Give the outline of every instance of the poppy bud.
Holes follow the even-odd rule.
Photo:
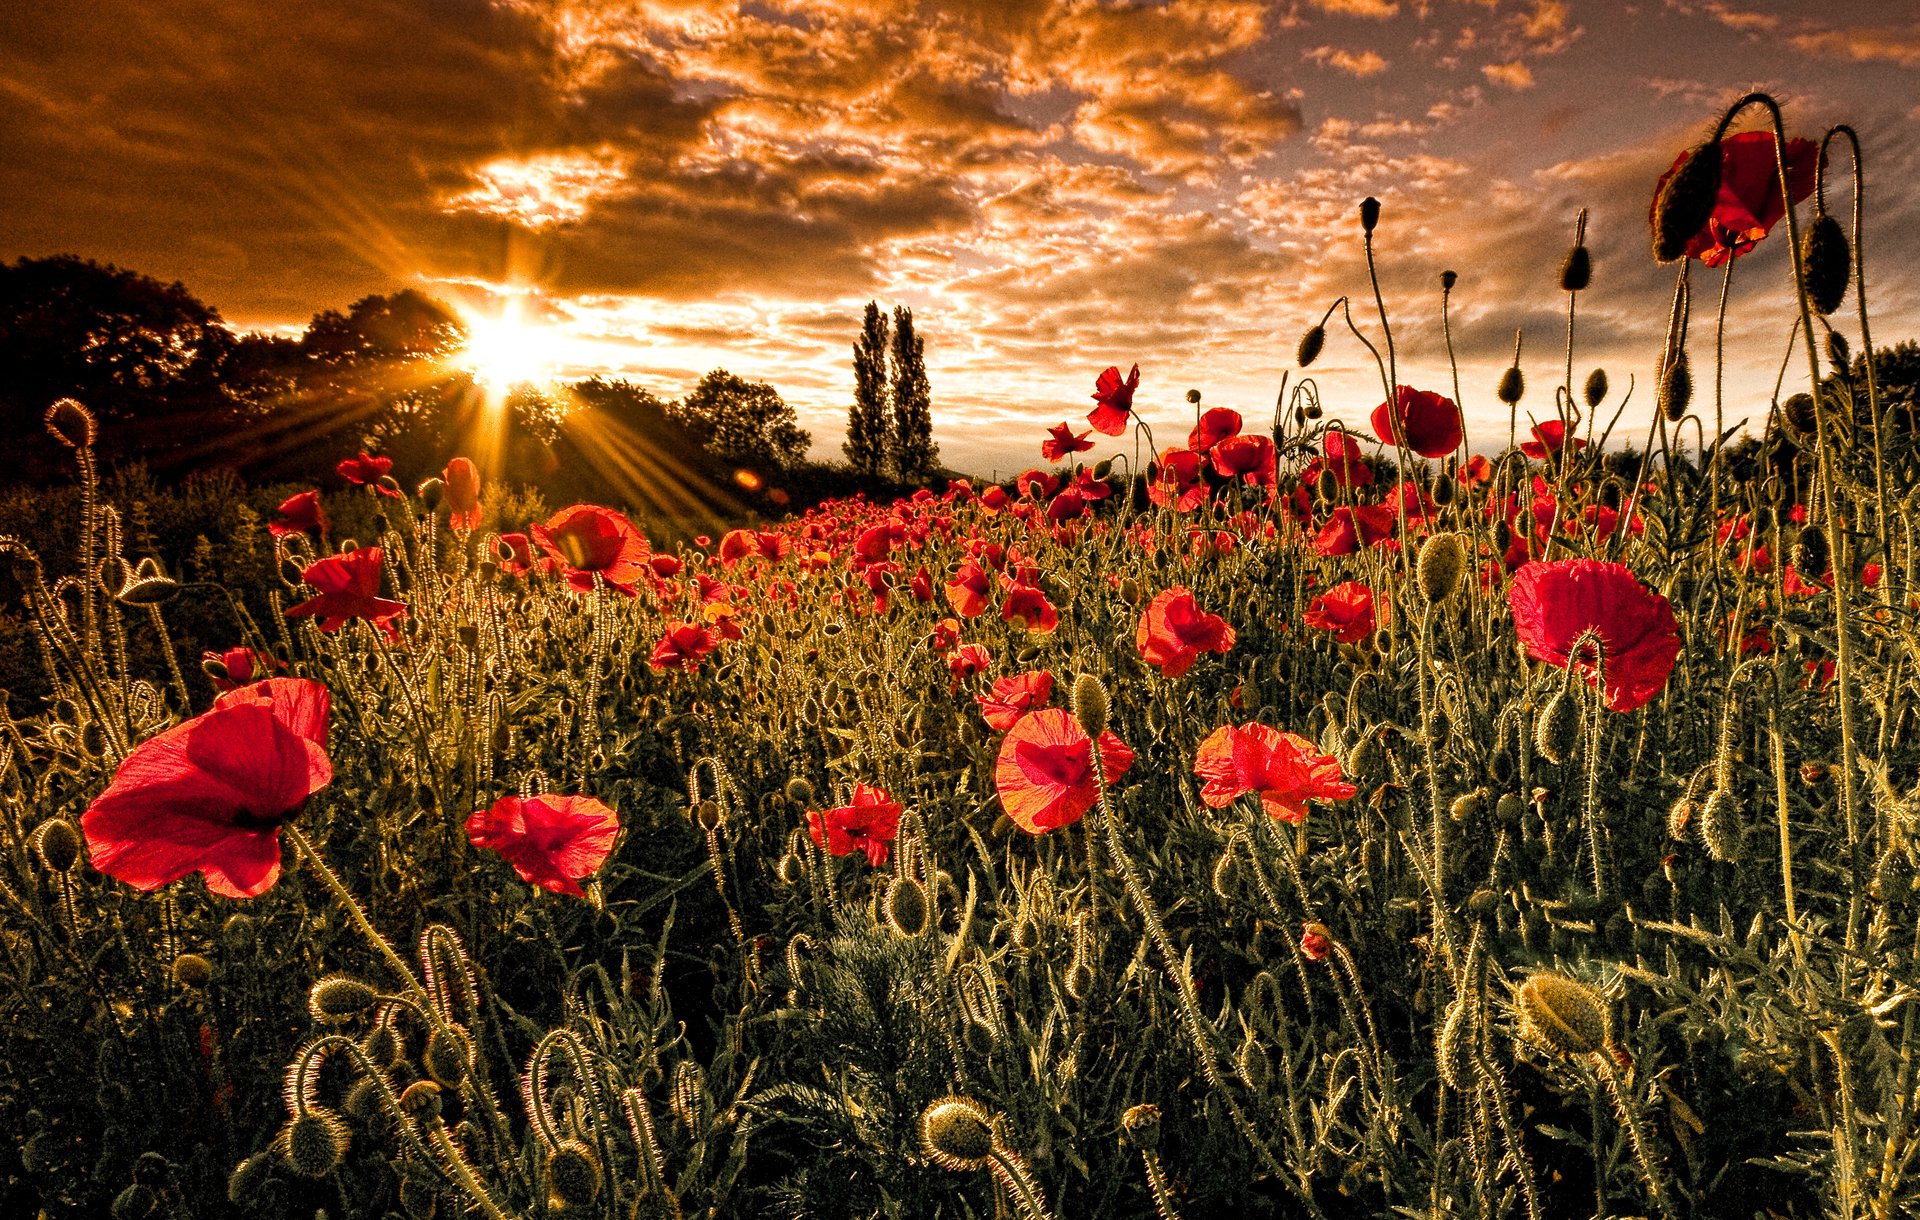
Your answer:
[[[1370,196],[1363,199],[1360,205],[1360,217],[1364,233],[1370,235],[1376,227],[1380,216],[1381,204],[1376,198]]]
[[[216,656],[209,656],[202,660],[201,667],[204,673],[216,682],[227,682],[232,680],[230,671],[222,659]]]
[[[79,859],[82,847],[81,835],[70,821],[59,817],[42,823],[35,831],[31,840],[34,851],[44,867],[55,874],[65,874],[75,867]]]
[[[1667,829],[1670,838],[1676,841],[1685,842],[1688,838],[1687,830],[1697,812],[1696,804],[1684,793],[1669,809],[1667,820]]]
[[[1520,368],[1517,364],[1508,368],[1503,374],[1497,386],[1497,397],[1502,403],[1511,406],[1519,402],[1524,392],[1524,377]]]
[[[1324,325],[1316,324],[1305,332],[1299,342],[1296,355],[1297,365],[1302,368],[1310,366],[1317,358],[1323,348],[1326,335]]]
[[[1829,330],[1826,344],[1829,361],[1836,376],[1845,377],[1849,375],[1851,370],[1851,356],[1849,343],[1841,332]]]
[[[1820,214],[1814,221],[1803,238],[1802,253],[1808,299],[1814,310],[1824,316],[1834,314],[1844,298],[1851,273],[1851,250],[1848,238],[1838,222],[1830,215]]]
[[[985,1108],[970,1098],[948,1096],[931,1103],[922,1113],[919,1124],[920,1143],[923,1153],[936,1164],[956,1172],[977,1169],[985,1164],[995,1149],[996,1143],[991,1127],[991,1118]]]
[[[128,1186],[117,1195],[110,1206],[111,1220],[145,1220],[158,1210],[158,1199],[151,1187],[141,1183],[135,1183]]]
[[[477,649],[479,637],[478,629],[474,624],[462,623],[456,629],[456,637],[464,649],[470,652]]]
[[[1338,484],[1331,470],[1327,469],[1321,471],[1316,481],[1315,488],[1316,495],[1323,501],[1330,501],[1334,499],[1338,490]]]
[[[1685,415],[1691,400],[1693,385],[1688,356],[1684,350],[1677,354],[1662,375],[1658,393],[1660,409],[1668,422],[1677,422]]]
[[[1112,464],[1111,459],[1103,459],[1095,464],[1092,468],[1092,477],[1097,481],[1104,481],[1110,477]]]
[[[1324,924],[1316,921],[1310,921],[1303,924],[1299,947],[1303,955],[1311,961],[1317,962],[1325,960],[1331,952],[1332,946],[1331,932]]]
[[[1238,1059],[1240,1075],[1250,1090],[1258,1094],[1264,1093],[1271,1079],[1271,1065],[1267,1055],[1255,1040],[1250,1038],[1241,1049]]]
[[[417,491],[429,512],[436,511],[444,497],[445,489],[445,482],[437,477],[430,477],[420,484]]]
[[[137,606],[151,606],[165,604],[178,595],[182,586],[166,574],[155,558],[142,558],[134,568],[126,571],[122,586],[114,595],[122,604]]]
[[[1563,691],[1554,695],[1535,719],[1535,745],[1538,752],[1549,762],[1556,765],[1563,764],[1572,753],[1577,745],[1579,725],[1579,709],[1574,697]]]
[[[1366,732],[1346,755],[1346,771],[1353,776],[1369,775],[1377,772],[1384,762],[1385,750],[1378,732]]]
[[[227,1196],[231,1204],[240,1207],[249,1207],[258,1199],[270,1175],[271,1163],[269,1156],[263,1152],[244,1159],[230,1173],[227,1186]]]
[[[175,958],[171,967],[171,975],[176,984],[188,990],[201,990],[210,982],[212,971],[211,963],[202,955],[191,953],[182,953]]]
[[[1587,247],[1582,243],[1572,248],[1563,264],[1560,275],[1561,290],[1569,292],[1578,292],[1589,286],[1591,279],[1591,260]]]
[[[1306,406],[1300,409],[1299,414],[1306,420],[1318,420],[1324,415],[1324,411],[1318,402],[1309,402]]]
[[[1076,956],[1065,975],[1064,984],[1068,995],[1076,1001],[1083,1002],[1087,999],[1093,988],[1095,980],[1093,970],[1087,962]]]
[[[1082,673],[1076,678],[1072,693],[1072,702],[1075,718],[1089,737],[1097,740],[1108,726],[1109,708],[1107,691],[1098,678],[1088,673]]]
[[[722,812],[718,804],[711,800],[702,800],[695,805],[691,811],[694,819],[704,830],[713,831],[722,823]]]
[[[1483,809],[1486,794],[1484,789],[1476,789],[1454,799],[1449,808],[1449,817],[1455,824],[1464,825]]]
[[[1585,383],[1584,396],[1586,404],[1590,409],[1598,406],[1605,398],[1609,389],[1609,381],[1604,369],[1595,368],[1589,375]]]
[[[777,867],[777,874],[782,882],[789,885],[797,885],[804,876],[804,861],[797,853],[787,852],[780,860]]]
[[[575,1139],[562,1140],[547,1157],[546,1166],[548,1178],[558,1210],[567,1211],[588,1206],[600,1195],[604,1184],[604,1174],[598,1158],[585,1142]]]
[[[897,934],[909,937],[919,936],[927,928],[930,911],[930,903],[924,886],[912,877],[902,876],[895,879],[888,890],[885,905],[885,918]]]
[[[1493,889],[1482,887],[1474,891],[1467,900],[1467,908],[1474,914],[1483,916],[1492,912],[1499,904],[1500,895]]]
[[[1493,536],[1495,548],[1503,553],[1511,548],[1514,538],[1511,524],[1505,520],[1496,521],[1493,531]]]
[[[1157,1147],[1161,1121],[1161,1113],[1158,1107],[1150,1103],[1141,1103],[1130,1107],[1122,1116],[1122,1127],[1128,1139],[1137,1150],[1151,1150]]]
[[[1827,778],[1830,770],[1828,764],[1818,761],[1810,761],[1802,764],[1799,771],[1803,783],[1810,787],[1817,785]]]
[[[1038,947],[1040,940],[1040,933],[1038,925],[1032,918],[1023,916],[1014,925],[1010,938],[1013,945],[1018,951],[1031,953]]]
[[[1830,569],[1830,551],[1827,538],[1819,528],[1810,525],[1800,529],[1793,548],[1793,562],[1796,570],[1805,580],[1816,581],[1826,576]]]
[[[1740,811],[1738,801],[1724,789],[1716,789],[1707,799],[1700,811],[1700,832],[1702,840],[1712,858],[1723,863],[1729,863],[1738,859],[1743,833],[1738,817]]]
[[[89,409],[73,398],[61,398],[51,405],[44,415],[45,425],[50,433],[69,448],[80,449],[92,447],[97,437],[97,427],[94,416]]]
[[[1657,262],[1668,263],[1684,257],[1689,243],[1709,223],[1718,199],[1722,168],[1722,147],[1717,140],[1703,145],[1692,152],[1678,170],[1672,173],[1655,201],[1653,219],[1653,252]]]
[[[337,1168],[343,1159],[349,1142],[349,1131],[344,1121],[329,1109],[316,1106],[293,1118],[283,1132],[285,1157],[289,1165],[304,1176],[316,1179],[323,1178]]]
[[[220,935],[221,946],[231,952],[244,951],[252,946],[256,927],[252,917],[242,914],[236,914],[227,919],[221,928]]]
[[[968,1020],[965,1024],[963,1040],[968,1050],[974,1054],[983,1057],[991,1053],[995,1042],[994,1032],[990,1026],[979,1020]]]
[[[1466,546],[1457,532],[1431,535],[1421,547],[1417,562],[1417,577],[1422,592],[1428,603],[1437,604],[1446,600],[1457,588],[1464,572],[1467,560]]]
[[[367,1033],[360,1044],[362,1050],[374,1065],[382,1070],[389,1070],[398,1063],[402,1050],[399,1036],[391,1026],[383,1023],[376,1026]]]
[[[1435,504],[1442,507],[1449,505],[1455,497],[1455,480],[1448,478],[1443,478],[1435,483],[1431,495]]]
[[[468,1072],[469,1047],[464,1034],[456,1028],[444,1025],[435,1029],[427,1040],[422,1056],[422,1063],[429,1077],[444,1088],[456,1088],[465,1078]]]
[[[1451,1087],[1457,1090],[1462,1089],[1462,1067],[1466,1052],[1469,1029],[1468,1015],[1470,1010],[1467,993],[1463,990],[1449,1006],[1436,1042],[1437,1066],[1442,1079]]]
[[[309,994],[309,1011],[315,1020],[327,1024],[337,1023],[357,1015],[377,1001],[378,993],[366,983],[346,975],[333,975],[322,979],[313,985]]]
[[[1443,292],[1450,292],[1455,287],[1458,278],[1456,271],[1450,270],[1444,270],[1441,274],[1441,281]]]
[[[401,1094],[400,1103],[402,1110],[416,1119],[436,1118],[442,1111],[441,1087],[431,1081],[419,1080],[408,1086]]]
[[[1495,821],[1504,826],[1517,827],[1525,810],[1525,801],[1516,793],[1504,793],[1495,804]]]
[[[1202,399],[1202,393],[1197,389],[1189,389],[1186,393],[1186,402],[1197,405]]]
[[[1538,1045],[1568,1058],[1595,1052],[1610,1043],[1610,1017],[1608,1003],[1598,990],[1563,975],[1544,972],[1529,977],[1517,991],[1515,1001],[1523,1034]]]

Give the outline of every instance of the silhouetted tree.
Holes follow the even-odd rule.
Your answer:
[[[785,468],[803,461],[811,435],[798,427],[794,411],[768,383],[750,382],[721,368],[707,374],[692,393],[671,408],[672,417],[695,434],[706,438],[705,449],[737,464]]]
[[[887,316],[871,300],[865,310],[862,333],[854,344],[855,397],[848,417],[848,436],[843,448],[852,467],[859,474],[870,477],[882,475],[892,447],[892,412],[889,400],[887,371],[889,332]]]
[[[938,448],[931,438],[930,387],[924,364],[922,339],[915,333],[910,309],[900,305],[894,309],[894,331],[892,345],[892,407],[893,419],[891,457],[896,476],[903,482],[920,482],[932,475],[937,467]]]

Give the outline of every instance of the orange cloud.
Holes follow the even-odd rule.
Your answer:
[[[1375,51],[1369,50],[1357,53],[1328,46],[1320,46],[1306,52],[1304,57],[1312,61],[1361,78],[1372,76],[1385,71],[1390,63]]]
[[[1481,72],[1490,81],[1516,91],[1523,91],[1534,87],[1534,78],[1532,72],[1524,62],[1516,60],[1506,63],[1484,65]]]
[[[1396,0],[1310,0],[1313,7],[1324,12],[1378,19],[1388,19],[1398,14],[1399,6]]]

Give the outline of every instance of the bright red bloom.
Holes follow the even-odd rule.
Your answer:
[[[1354,553],[1363,547],[1376,546],[1389,539],[1393,533],[1395,522],[1393,510],[1385,505],[1343,506],[1334,509],[1327,522],[1317,534],[1314,543],[1317,553],[1326,556],[1340,556]]]
[[[1406,385],[1400,385],[1393,404],[1383,402],[1372,412],[1371,425],[1376,435],[1387,444],[1396,444],[1394,429],[1397,422],[1400,432],[1400,443],[1413,452],[1428,458],[1442,458],[1454,452],[1462,442],[1464,435],[1460,411],[1453,401],[1437,393],[1418,390]]]
[[[957,645],[961,635],[961,623],[955,618],[943,618],[936,623],[933,629],[931,640],[932,646],[936,651],[946,651]]]
[[[378,597],[384,563],[380,547],[366,547],[321,559],[310,565],[303,572],[304,581],[319,591],[318,595],[284,611],[287,617],[317,616],[320,631],[331,633],[352,619],[365,619],[383,631],[390,640],[398,637],[398,631],[391,621],[407,612],[406,603]]]
[[[916,601],[923,603],[928,603],[932,601],[933,595],[930,575],[926,567],[922,564],[915,572],[909,580],[909,590]]]
[[[608,585],[632,597],[634,582],[645,574],[651,551],[647,540],[627,517],[611,509],[578,503],[561,510],[544,523],[530,526],[531,538],[556,561],[570,587],[581,592],[592,592],[596,574]]]
[[[1169,507],[1178,512],[1192,511],[1205,501],[1209,490],[1204,478],[1205,459],[1201,454],[1187,449],[1170,448],[1159,453],[1147,490],[1150,501],[1161,507]]]
[[[1057,629],[1058,622],[1057,610],[1037,586],[1017,581],[1007,584],[1002,607],[1002,619],[1010,622],[1017,617],[1025,620],[1027,632],[1047,635]]]
[[[1094,742],[1066,709],[1046,708],[1028,714],[1013,725],[1002,742],[995,769],[996,789],[1008,817],[1024,830],[1035,835],[1076,822],[1098,799],[1099,780],[1093,758]],[[1102,733],[1099,740],[1100,764],[1110,785],[1129,769],[1134,755],[1111,731]]]
[[[1301,620],[1308,626],[1333,632],[1337,640],[1344,643],[1356,643],[1376,630],[1375,600],[1373,592],[1365,582],[1348,580],[1313,598]]]
[[[648,659],[651,668],[659,672],[673,667],[687,672],[697,668],[701,660],[717,647],[718,642],[709,628],[703,624],[680,620],[670,622],[664,635]]]
[[[1302,954],[1310,961],[1317,962],[1325,960],[1331,952],[1332,942],[1329,929],[1322,923],[1310,921],[1303,925],[1300,947]]]
[[[1484,456],[1474,455],[1458,470],[1458,478],[1465,487],[1471,488],[1488,483],[1492,478],[1492,465]]]
[[[648,565],[655,576],[665,581],[681,574],[685,565],[677,556],[660,553],[655,553],[648,559]]]
[[[955,649],[947,658],[951,679],[951,690],[957,691],[962,682],[976,677],[991,667],[992,660],[990,651],[981,644],[966,644]]]
[[[1196,752],[1194,771],[1205,781],[1201,799],[1212,808],[1224,808],[1242,795],[1257,793],[1265,810],[1273,817],[1296,824],[1305,819],[1309,801],[1347,800],[1357,793],[1354,785],[1344,781],[1338,760],[1321,752],[1308,739],[1257,722],[1242,726],[1222,726],[1209,735]]]
[[[1785,216],[1786,206],[1780,192],[1775,136],[1771,133],[1755,131],[1732,135],[1721,140],[1722,159],[1719,191],[1712,214],[1704,227],[1689,240],[1683,256],[1699,258],[1706,267],[1717,267],[1750,251]],[[1820,152],[1818,144],[1806,138],[1789,138],[1786,157],[1789,183],[1795,203],[1812,195]],[[1656,202],[1665,185],[1691,154],[1683,152],[1657,183],[1654,198]]]
[[[1056,494],[1048,504],[1046,514],[1049,521],[1060,523],[1075,520],[1087,514],[1087,505],[1085,497],[1073,487],[1069,487]]]
[[[1006,506],[1010,498],[1009,494],[1003,486],[993,485],[981,492],[978,499],[984,509],[990,513],[999,511]]]
[[[1136,646],[1145,660],[1159,667],[1165,677],[1176,678],[1187,672],[1202,652],[1226,653],[1235,643],[1235,630],[1220,617],[1201,610],[1187,587],[1175,586],[1156,595],[1142,614],[1136,632]]]
[[[488,809],[474,811],[465,824],[469,839],[477,847],[492,850],[506,860],[523,880],[555,893],[579,897],[585,896],[579,882],[593,875],[609,857],[620,828],[617,812],[598,800],[587,796],[540,795],[535,797],[503,796]]]
[[[1039,670],[996,679],[989,693],[975,697],[987,724],[995,730],[1008,730],[1030,711],[1047,703],[1052,692],[1053,678],[1049,671]]]
[[[1568,442],[1565,423],[1557,418],[1532,426],[1531,431],[1536,440],[1521,443],[1521,450],[1527,457],[1539,460],[1559,452]],[[1587,440],[1576,436],[1570,441],[1576,451],[1587,446]]]
[[[270,533],[276,537],[297,535],[307,533],[325,533],[331,525],[316,491],[307,491],[292,496],[279,505],[268,525]]]
[[[1036,469],[1029,469],[1018,474],[1014,481],[1015,487],[1021,495],[1030,499],[1041,500],[1051,497],[1060,487],[1060,479],[1049,472]]]
[[[1139,368],[1135,363],[1128,378],[1123,381],[1117,366],[1110,367],[1099,375],[1093,395],[1097,405],[1087,418],[1092,427],[1107,435],[1118,436],[1124,433],[1130,420],[1133,394],[1139,383]]]
[[[453,529],[470,530],[478,528],[481,517],[481,504],[479,498],[479,474],[473,462],[464,456],[456,456],[446,466],[442,474],[450,514],[449,523]]]
[[[357,457],[343,460],[336,465],[336,473],[350,484],[371,486],[380,493],[395,498],[403,498],[398,490],[381,484],[379,480],[390,473],[393,465],[392,459],[369,454],[363,450]]]
[[[983,613],[989,602],[991,591],[991,577],[987,570],[972,557],[962,561],[953,579],[945,583],[943,590],[945,599],[954,612],[964,618],[974,618]]]
[[[1249,483],[1260,486],[1271,486],[1275,480],[1276,468],[1276,452],[1271,438],[1262,434],[1246,434],[1225,438],[1211,449],[1211,459],[1215,472],[1226,478],[1240,477]]]
[[[902,808],[885,790],[857,782],[850,805],[828,809],[824,812],[808,811],[809,833],[815,843],[825,848],[834,856],[847,856],[858,850],[864,852],[873,866],[878,867],[887,861],[891,844],[897,836]]]
[[[1199,453],[1205,453],[1224,440],[1240,435],[1243,424],[1241,413],[1229,408],[1213,408],[1205,412],[1190,433],[1188,448]]]
[[[108,787],[87,809],[81,821],[93,867],[139,889],[152,890],[200,870],[210,891],[231,898],[254,898],[276,884],[281,866],[278,828],[333,776],[325,748],[330,701],[327,688],[305,679],[275,678],[221,695],[210,710],[142,742],[123,760]]]
[[[218,691],[224,693],[265,679],[277,669],[285,669],[284,664],[272,660],[249,648],[235,647],[222,652],[203,651],[202,667],[217,662],[225,672],[225,677],[208,675]]]
[[[1058,461],[1071,454],[1093,449],[1094,443],[1086,439],[1089,433],[1084,432],[1075,434],[1068,422],[1064,422],[1049,429],[1050,439],[1041,443],[1041,451],[1044,459],[1051,462]]]
[[[1090,504],[1107,499],[1113,494],[1113,488],[1107,481],[1096,478],[1090,468],[1082,467],[1075,474],[1071,489],[1080,495],[1083,500]]]
[[[1595,667],[1590,646],[1582,646],[1579,657],[1572,656],[1576,639],[1590,630],[1599,636],[1606,683],[1605,705],[1617,712],[1631,711],[1650,701],[1663,690],[1680,651],[1675,618],[1667,598],[1646,589],[1628,568],[1619,564],[1587,559],[1529,562],[1515,574],[1508,594],[1518,636],[1530,656],[1565,669],[1573,665],[1595,686]]]
[[[517,532],[499,534],[496,549],[502,567],[512,575],[520,576],[528,574],[537,568],[544,574],[549,574],[558,567],[553,559],[543,556],[537,558],[533,555],[531,542],[526,534]]]
[[[1315,478],[1321,469],[1330,471],[1336,484],[1346,488],[1370,486],[1374,480],[1374,471],[1365,461],[1364,449],[1350,434],[1342,430],[1330,430],[1324,435],[1323,446],[1326,457],[1324,462],[1315,462],[1312,472]]]

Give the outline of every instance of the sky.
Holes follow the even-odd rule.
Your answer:
[[[934,394],[934,434],[950,467],[1000,477],[1037,462],[1047,426],[1084,417],[1100,369],[1141,365],[1137,407],[1166,443],[1193,420],[1186,392],[1268,421],[1302,333],[1343,293],[1368,340],[1383,339],[1364,260],[1357,202],[1383,201],[1375,252],[1401,381],[1453,394],[1440,318],[1440,271],[1457,271],[1450,324],[1472,447],[1497,451],[1509,421],[1493,390],[1521,331],[1526,411],[1546,418],[1565,370],[1567,305],[1557,274],[1583,207],[1595,276],[1577,301],[1573,379],[1606,368],[1625,432],[1645,428],[1676,270],[1652,261],[1646,212],[1658,175],[1748,89],[1773,91],[1795,136],[1849,123],[1865,145],[1867,293],[1877,344],[1920,336],[1920,10],[1913,0],[1756,0],[1174,0],[1170,2],[809,0],[337,0],[321,5],[259,0],[74,0],[0,7],[0,258],[72,253],[184,283],[239,329],[285,329],[370,293],[415,287],[488,317],[508,302],[535,326],[548,373],[622,375],[671,398],[717,367],[776,386],[813,432],[817,457],[838,458],[852,389],[851,348],[867,301],[912,309]],[[1735,266],[1727,291],[1724,391],[1728,422],[1765,412],[1794,320],[1784,226]],[[1361,426],[1384,392],[1367,350],[1337,318],[1312,376],[1327,412]],[[1710,396],[1720,272],[1694,267],[1695,378]],[[1849,158],[1835,154],[1830,206],[1845,220],[1852,202]]]

